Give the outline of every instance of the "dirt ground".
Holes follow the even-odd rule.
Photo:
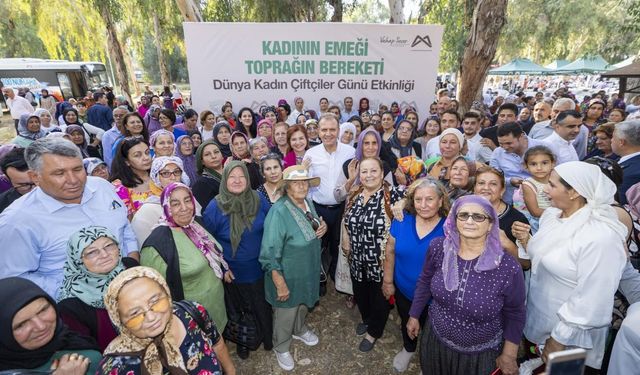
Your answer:
[[[400,320],[395,307],[391,312],[383,337],[376,344],[373,350],[367,353],[360,352],[357,347],[362,338],[355,335],[355,328],[360,319],[357,307],[351,310],[345,307],[344,296],[335,291],[330,283],[327,295],[321,298],[320,303],[307,317],[307,324],[318,336],[320,341],[318,345],[311,347],[305,346],[302,342],[294,340],[291,347],[291,352],[297,365],[293,371],[287,372],[280,368],[272,351],[268,352],[261,348],[251,353],[248,359],[240,361],[235,352],[235,345],[229,342],[228,346],[240,375],[287,374],[301,374],[310,375],[323,374],[348,375],[355,374],[378,375],[395,374],[392,364],[393,358],[402,347],[402,338],[400,332]],[[416,353],[405,375],[415,375],[420,373],[418,356]]]

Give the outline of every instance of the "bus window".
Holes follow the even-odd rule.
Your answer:
[[[69,77],[67,73],[57,73],[58,83],[59,81],[60,90],[65,100],[69,100],[69,99],[74,97],[71,84]]]

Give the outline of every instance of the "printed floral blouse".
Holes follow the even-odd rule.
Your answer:
[[[142,192],[138,192],[133,189],[127,187],[123,185],[120,180],[114,180],[112,183],[118,196],[122,199],[126,206],[130,217],[137,212],[137,211],[146,200],[151,194],[151,191]]]
[[[186,335],[180,347],[180,351],[188,374],[193,375],[222,375],[221,367],[213,349],[214,345],[219,341],[221,336],[212,320],[202,305],[192,302],[202,314],[202,318],[206,323],[206,328],[208,335],[201,330],[197,322],[189,313],[178,306],[174,305],[173,314],[179,318],[186,328]],[[132,375],[141,373],[141,358],[129,356],[105,356],[101,362],[97,374],[120,375]],[[166,368],[164,373],[169,374]]]

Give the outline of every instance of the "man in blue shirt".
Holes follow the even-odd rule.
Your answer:
[[[135,236],[127,219],[127,209],[115,192],[112,185],[104,179],[96,177],[87,177],[83,164],[80,150],[70,141],[59,138],[43,138],[34,142],[26,148],[25,155],[31,179],[38,187],[15,201],[0,215],[0,237],[5,245],[9,246],[0,252],[0,278],[15,276],[26,278],[34,282],[55,298],[63,278],[63,269],[67,256],[67,243],[71,234],[86,226],[95,225],[106,227],[117,236],[119,246],[123,256],[138,258],[138,248]]]
[[[101,92],[98,92],[93,94],[94,99],[96,104],[92,105],[87,112],[87,119],[89,124],[96,126],[104,130],[109,130],[112,126],[114,120],[111,108],[108,107],[108,100],[105,94]]]

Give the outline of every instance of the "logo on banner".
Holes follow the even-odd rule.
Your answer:
[[[419,35],[416,35],[411,45],[412,48],[420,45],[423,44],[430,48],[432,47],[431,39],[430,38],[428,34],[423,37]]]

